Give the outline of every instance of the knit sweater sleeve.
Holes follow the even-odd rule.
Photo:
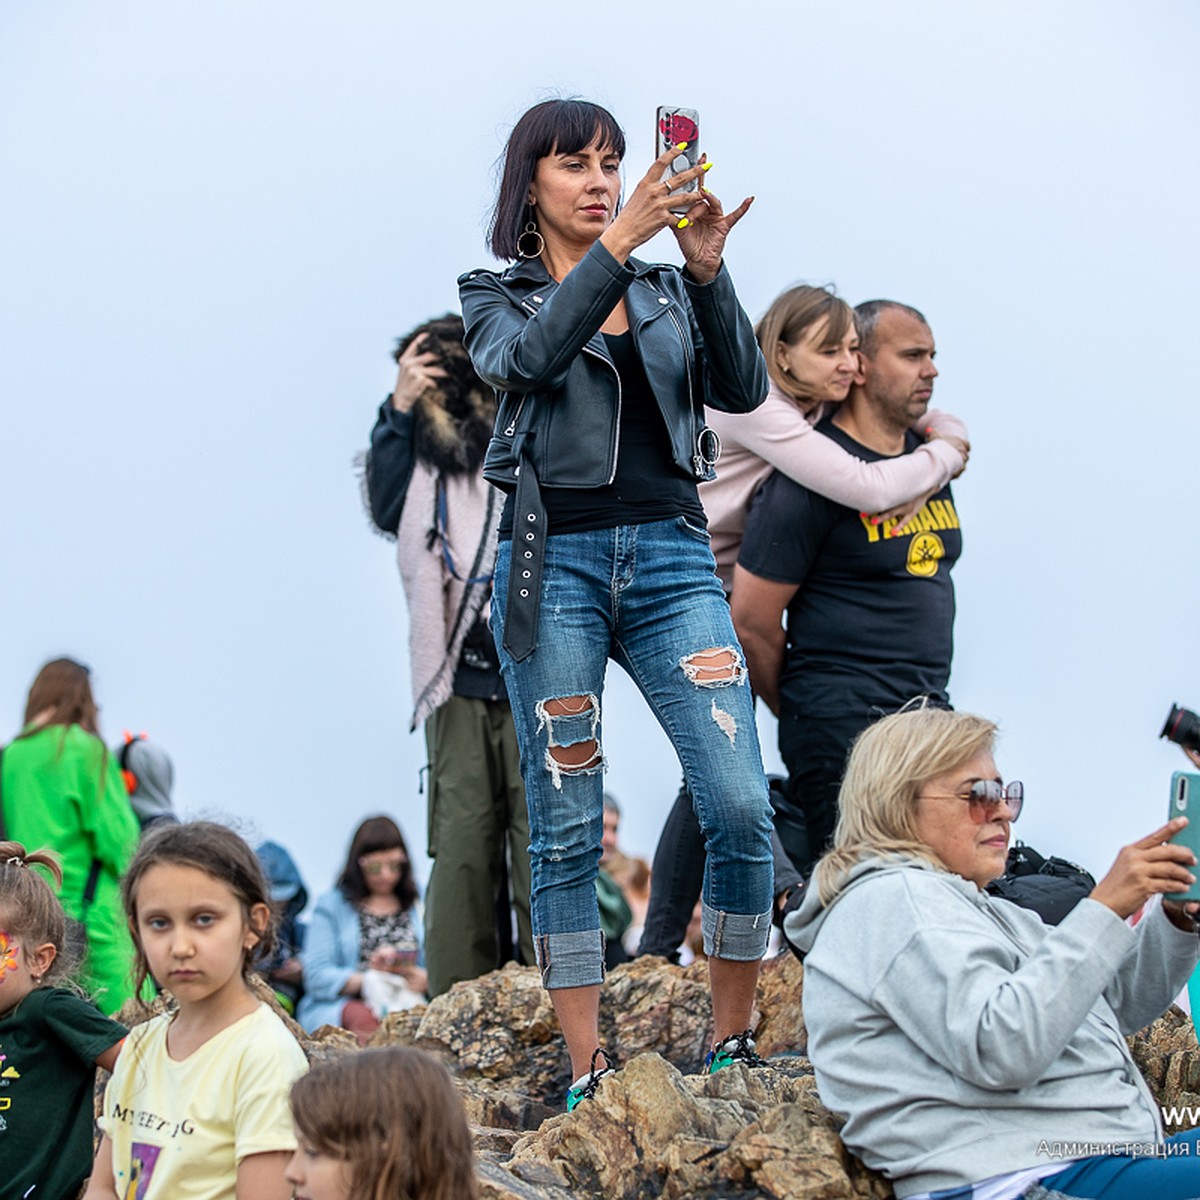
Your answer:
[[[766,401],[753,413],[725,418],[717,427],[724,437],[731,432],[739,444],[794,481],[836,502],[870,513],[881,512],[943,486],[962,465],[962,456],[943,438],[932,439],[909,454],[874,462],[864,461],[816,431],[797,406],[773,386]]]
[[[965,423],[956,416],[938,409],[929,409],[923,418],[914,424],[913,428],[919,433],[924,434],[928,431],[932,431],[941,437],[954,437],[969,442],[969,434]]]

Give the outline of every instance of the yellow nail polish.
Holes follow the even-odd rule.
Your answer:
[[[687,148],[688,143],[686,141],[682,141],[676,144],[676,150],[681,151]]]
[[[706,172],[710,170],[714,164],[711,160],[704,163],[702,169]]]
[[[676,229],[683,229],[689,226],[690,222],[688,218],[684,217],[677,222]]]

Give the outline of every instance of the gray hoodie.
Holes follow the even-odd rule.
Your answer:
[[[1185,984],[1200,955],[1200,938],[1174,928],[1156,901],[1134,929],[1097,901],[1085,899],[1056,927],[1045,926],[1035,913],[981,892],[974,884],[916,859],[876,859],[857,864],[844,891],[825,909],[815,887],[786,922],[788,939],[806,952],[802,1006],[818,1088],[825,1106],[847,1116],[842,1140],[862,1161],[893,1179],[897,1197],[966,1185],[1045,1162],[1046,1175],[1059,1171],[1068,1159],[1163,1141],[1159,1109],[1129,1054],[1124,1037],[1160,1015]]]
[[[172,801],[173,767],[170,757],[155,743],[140,737],[127,744],[124,755],[125,768],[136,778],[136,788],[130,794],[130,804],[138,818],[143,830],[156,822],[177,820]],[[114,753],[121,754],[119,746]]]

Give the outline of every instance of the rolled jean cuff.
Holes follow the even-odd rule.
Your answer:
[[[749,915],[730,913],[711,908],[705,904],[702,908],[702,929],[705,952],[708,956],[734,961],[756,961],[764,956],[771,927],[771,910],[757,915]]]
[[[604,977],[604,938],[601,930],[597,928],[578,932],[535,935],[535,948],[543,985],[547,990],[600,984]]]

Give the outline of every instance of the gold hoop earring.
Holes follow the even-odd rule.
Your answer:
[[[532,259],[540,257],[545,248],[545,242],[534,221],[530,219],[517,240],[517,252],[520,257],[526,259]],[[528,238],[535,238],[537,244],[535,250],[529,250],[524,244]]]

